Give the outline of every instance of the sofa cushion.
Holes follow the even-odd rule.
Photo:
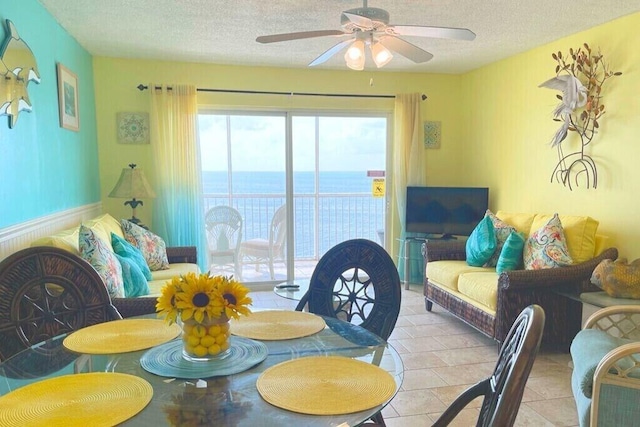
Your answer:
[[[498,280],[498,275],[493,272],[467,272],[460,275],[458,281],[458,291],[462,294],[495,311],[497,310]]]
[[[505,271],[509,271],[519,269],[523,263],[523,252],[525,241],[525,239],[522,233],[516,231],[512,231],[503,246],[496,266],[496,272],[499,274]]]
[[[517,231],[524,233],[525,237],[528,237],[531,231],[533,221],[536,215],[527,213],[512,213],[499,210],[496,214],[497,217],[512,226],[516,228]]]
[[[503,247],[507,239],[511,233],[516,231],[514,227],[496,217],[490,210],[487,210],[485,214],[487,216],[491,219],[493,225],[496,242],[496,248],[494,252],[489,259],[484,265],[486,267],[496,267],[499,258]]]
[[[127,220],[123,219],[120,223],[126,240],[141,250],[151,271],[169,269],[169,264],[166,252],[166,245],[163,239],[155,234]]]
[[[149,294],[149,288],[147,280],[139,266],[133,259],[121,256],[116,253],[114,254],[120,263],[122,271],[122,276],[124,288],[124,297],[135,297],[147,295]]]
[[[75,228],[63,230],[53,235],[43,237],[33,241],[30,246],[32,247],[39,246],[47,246],[54,247],[66,250],[80,257],[79,242],[79,227],[73,227]]]
[[[185,263],[173,263],[169,265],[169,269],[153,271],[152,274],[152,279],[148,284],[150,289],[149,294],[153,296],[157,296],[160,295],[162,287],[175,276],[185,275],[188,273],[200,274],[200,270],[197,264]]]
[[[127,258],[136,263],[136,264],[146,280],[152,280],[152,274],[141,251],[126,240],[112,232],[111,237],[112,246],[115,253],[121,257]]]
[[[111,249],[103,240],[96,235],[92,229],[81,225],[79,228],[79,247],[81,256],[86,260],[94,267],[105,283],[109,295],[113,298],[120,298],[125,296],[124,289],[124,284],[122,278],[122,269],[120,263]]]
[[[458,290],[458,281],[460,274],[468,272],[494,272],[493,268],[476,267],[470,266],[464,261],[450,260],[443,260],[435,262],[428,262],[426,266],[425,275],[429,280],[439,284],[444,287],[455,290]]]
[[[568,251],[562,225],[557,213],[540,228],[532,233],[526,240],[523,252],[523,258],[525,269],[543,269],[567,266],[573,263]]]
[[[579,263],[584,262],[594,257],[596,246],[596,234],[599,223],[591,217],[583,216],[558,215],[563,228],[569,253],[574,263]],[[532,224],[532,230],[536,230],[548,222],[554,215],[549,215],[537,214]]]
[[[471,266],[481,267],[490,259],[496,249],[497,244],[493,224],[490,217],[485,216],[477,225],[468,238],[466,242],[466,262]]]
[[[593,377],[598,365],[605,355],[611,351],[625,344],[631,343],[635,341],[622,338],[615,337],[602,330],[594,329],[586,329],[578,332],[571,344],[570,351],[574,367],[574,374],[579,379],[578,383],[581,393],[586,397],[591,398],[593,390]],[[624,358],[618,362],[623,369],[628,369],[632,367],[628,359]]]

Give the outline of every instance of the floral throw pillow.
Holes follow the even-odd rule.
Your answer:
[[[81,224],[79,231],[79,248],[81,256],[91,264],[102,278],[109,294],[113,298],[121,298],[125,296],[123,279],[122,278],[122,271],[120,263],[107,244],[97,237],[91,229]]]
[[[570,266],[573,262],[568,250],[563,228],[557,213],[544,226],[532,233],[525,243],[523,254],[525,269],[541,269]]]
[[[496,267],[503,247],[506,241],[512,232],[516,232],[515,228],[498,218],[494,213],[487,209],[485,216],[488,216],[493,224],[494,232],[496,240],[496,249],[489,259],[483,266],[486,267]]]
[[[121,224],[125,239],[140,250],[144,256],[145,260],[151,271],[169,269],[169,264],[166,252],[166,245],[163,239],[155,234],[127,220],[122,219]]]

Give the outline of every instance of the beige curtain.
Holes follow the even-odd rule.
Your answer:
[[[403,240],[406,236],[406,231],[404,227],[406,207],[406,186],[422,186],[426,185],[425,170],[424,148],[421,129],[422,123],[420,107],[421,103],[421,94],[414,93],[412,94],[399,94],[395,95],[394,119],[394,132],[393,149],[394,170],[393,175],[397,212],[400,225],[400,236]],[[410,262],[411,282],[420,281],[422,265],[419,259],[419,254],[409,253]],[[401,261],[404,257],[404,245],[400,245],[397,252]],[[404,272],[404,262],[398,263],[400,277],[403,278]]]
[[[200,267],[205,271],[206,249],[204,235],[203,203],[202,198],[200,161],[197,137],[197,92],[195,86],[183,85],[168,85],[150,84],[151,92],[151,125],[154,163],[156,175],[156,189],[157,197],[154,204],[153,227],[154,231],[165,239],[170,246],[197,246],[198,256]]]

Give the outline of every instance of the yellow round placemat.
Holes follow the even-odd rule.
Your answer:
[[[150,348],[169,341],[175,338],[182,332],[178,324],[168,325],[164,320],[152,319],[124,319],[97,324],[77,330],[65,338],[63,343],[66,348],[75,352],[91,354],[108,354],[130,352]]]
[[[256,386],[263,399],[275,406],[295,412],[316,415],[336,415],[360,412],[383,404],[393,397],[396,391],[396,386],[393,376],[377,366],[357,360],[338,356],[319,357],[314,356],[290,360],[267,369],[258,378]]]
[[[52,378],[27,385],[0,397],[0,426],[93,426],[111,426],[119,424],[140,412],[150,401],[153,395],[153,390],[150,384],[143,379],[132,375],[117,373],[86,373]]]
[[[303,312],[286,310],[268,310],[264,311],[258,311],[231,321],[230,326],[231,333],[235,335],[258,340],[282,340],[298,338],[308,336],[316,333],[324,329],[326,325],[324,321],[321,317],[314,314]]]

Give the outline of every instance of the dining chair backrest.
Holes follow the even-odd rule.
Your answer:
[[[468,404],[479,396],[484,396],[476,426],[488,427],[493,426],[513,426],[519,409],[527,380],[538,352],[543,332],[545,320],[544,310],[539,305],[530,305],[524,309],[516,319],[500,349],[497,362],[494,371],[490,377],[472,386],[465,391],[451,404],[433,425],[439,427],[449,425],[460,411]]]
[[[401,299],[401,284],[394,262],[383,247],[372,241],[364,239],[352,239],[338,244],[325,253],[316,266],[311,278],[308,292],[303,296],[296,309],[300,311],[308,305],[308,312],[336,318],[357,324],[376,334],[385,340],[391,335],[399,314]]]
[[[242,228],[243,222],[241,214],[234,207],[223,205],[210,208],[205,215],[205,225],[207,233],[207,239],[209,247],[209,261],[210,265],[223,266],[229,264],[234,265],[234,271],[237,275],[238,261],[238,253],[242,236]]]
[[[51,247],[32,247],[17,252],[0,262],[0,360],[4,360],[16,353],[35,344],[64,333],[70,332],[90,325],[122,318],[112,303],[103,280],[92,266],[86,261],[62,249]]]

